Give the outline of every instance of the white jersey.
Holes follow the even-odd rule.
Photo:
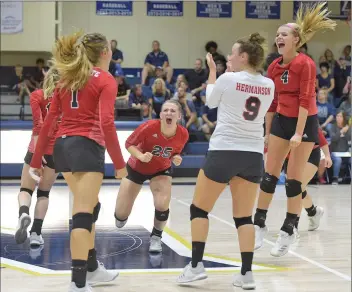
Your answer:
[[[218,107],[217,122],[215,130],[210,139],[209,150],[234,150],[264,153],[264,130],[263,126],[264,122],[264,118],[273,100],[275,87],[274,82],[270,79],[258,74],[252,74],[245,71],[235,73],[231,72],[225,73],[218,78],[214,84],[208,84],[206,91],[206,103],[209,108],[214,108]]]

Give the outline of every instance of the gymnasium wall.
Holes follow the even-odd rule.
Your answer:
[[[125,58],[124,67],[141,67],[144,61],[145,55],[150,51],[152,40],[156,39],[160,41],[162,49],[168,53],[171,64],[174,68],[183,68],[192,66],[196,57],[204,57],[205,53],[204,46],[207,41],[214,40],[219,44],[220,51],[226,55],[230,52],[233,43],[237,38],[248,35],[252,32],[259,31],[267,37],[270,45],[274,42],[275,33],[280,24],[293,21],[293,1],[281,1],[281,20],[275,20],[245,19],[245,1],[234,2],[232,6],[232,18],[223,18],[217,19],[196,17],[196,1],[184,1],[183,6],[184,17],[152,17],[146,15],[146,1],[134,1],[133,6],[133,16],[102,16],[96,15],[96,1],[88,2],[64,2],[60,5],[62,17],[60,33],[66,34],[81,28],[88,32],[102,32],[110,39],[118,39],[119,47],[124,53]],[[13,65],[17,63],[21,54],[21,64],[26,65],[33,65],[33,55],[37,51],[50,52],[55,34],[55,11],[53,2],[24,2],[24,32],[16,35],[1,35],[2,65]],[[309,44],[309,52],[316,60],[328,46],[336,56],[340,56],[344,46],[350,43],[350,31],[348,26],[345,22],[337,20],[338,24],[336,31],[317,34]],[[337,11],[339,7],[339,1],[329,1],[330,9]],[[23,51],[31,51],[31,56]]]

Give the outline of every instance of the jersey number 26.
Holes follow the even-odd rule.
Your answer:
[[[247,120],[251,121],[255,120],[258,115],[261,104],[261,102],[259,98],[258,97],[250,96],[251,97],[247,98],[245,105],[245,111],[243,112],[243,116],[245,120]]]

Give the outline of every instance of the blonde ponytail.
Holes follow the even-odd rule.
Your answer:
[[[53,67],[51,67],[45,75],[43,85],[44,99],[46,99],[52,96],[53,93],[57,84],[60,79],[57,69]]]

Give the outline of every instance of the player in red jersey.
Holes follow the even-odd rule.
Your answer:
[[[114,122],[114,105],[117,92],[117,86],[116,82],[108,70],[112,54],[110,46],[105,36],[98,33],[87,34],[82,37],[82,33],[77,33],[72,35],[61,37],[56,43],[53,53],[53,65],[57,68],[61,78],[58,84],[53,97],[49,112],[40,132],[35,151],[30,166],[30,174],[39,180],[42,176],[41,161],[45,149],[53,133],[53,126],[60,117],[54,150],[55,171],[61,172],[74,196],[73,202],[71,242],[72,270],[72,280],[69,291],[91,291],[90,286],[85,284],[113,281],[119,273],[109,272],[97,262],[94,245],[95,235],[95,223],[98,217],[100,206],[98,196],[104,175],[105,147],[114,163],[116,178],[122,178],[127,174],[118,139]]]
[[[49,71],[46,73],[42,89],[37,90],[31,93],[30,98],[30,104],[32,112],[33,123],[32,136],[24,162],[21,179],[21,187],[18,195],[19,211],[19,217],[18,224],[15,235],[15,240],[17,244],[23,244],[27,238],[27,229],[31,222],[31,218],[29,214],[29,209],[31,205],[32,195],[36,186],[36,182],[29,174],[29,168],[40,130],[49,108],[54,90],[59,78],[57,70],[51,67]],[[34,221],[30,233],[30,255],[36,257],[43,247],[44,241],[41,234],[42,226],[48,207],[49,201],[48,199],[50,190],[57,177],[52,155],[55,138],[52,138],[44,153],[45,162],[43,165],[43,178],[38,185],[37,194],[37,200],[34,215]]]
[[[163,104],[160,115],[160,119],[148,121],[139,126],[126,141],[126,149],[130,152],[131,156],[127,164],[128,176],[122,180],[116,203],[115,218],[117,227],[121,228],[125,225],[130,214],[135,200],[141,189],[143,182],[150,179],[150,186],[154,199],[155,212],[154,227],[151,234],[150,247],[149,252],[162,252],[161,240],[163,229],[169,217],[169,205],[171,197],[172,170],[171,163],[177,166],[181,164],[182,160],[181,153],[188,140],[189,136],[187,129],[177,123],[181,118],[181,106],[177,101],[169,100]]]
[[[279,257],[284,255],[288,252],[290,244],[294,241],[294,226],[300,209],[302,188],[303,170],[314,147],[318,140],[318,126],[315,88],[316,72],[316,66],[314,62],[309,56],[297,52],[298,48],[308,41],[320,29],[335,29],[336,23],[328,18],[329,12],[325,7],[325,3],[319,3],[310,7],[301,5],[297,13],[296,23],[290,23],[280,26],[277,32],[276,41],[279,52],[282,56],[275,60],[268,68],[268,77],[274,81],[276,90],[274,100],[266,116],[266,132],[268,143],[267,159],[265,168],[266,172],[263,176],[256,214],[254,220],[257,235],[263,231],[267,210],[276,186],[285,159],[290,150],[290,159],[288,164],[286,184],[286,194],[288,198],[288,211],[275,246],[271,249],[271,255]]]

